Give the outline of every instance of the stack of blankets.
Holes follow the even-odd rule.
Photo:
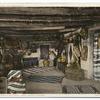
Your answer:
[[[34,82],[45,83],[43,82],[52,83],[61,83],[62,79],[62,77],[58,76],[41,76],[36,75],[28,77],[27,77],[26,81],[27,80]]]
[[[8,93],[11,94],[21,93],[25,93],[26,89],[25,88],[25,83],[23,81],[22,75],[22,71],[20,70],[11,70],[8,74],[7,78],[8,82]]]
[[[56,70],[52,67],[37,67],[35,68],[28,68],[23,70],[23,73],[24,79],[26,82],[26,88],[27,88],[26,92],[29,93],[62,93],[62,88],[61,83],[64,76],[65,75],[61,72],[57,70]]]
[[[46,67],[31,67],[33,68],[29,67],[31,68],[27,68],[22,71],[24,76],[26,77],[31,76],[37,73],[37,74],[42,73],[49,72],[54,70],[51,66],[50,68]]]

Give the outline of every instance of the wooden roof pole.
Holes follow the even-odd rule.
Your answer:
[[[82,28],[80,28],[76,30],[75,31],[64,34],[64,37],[67,38],[72,37],[72,36],[77,34],[77,33],[81,32]]]

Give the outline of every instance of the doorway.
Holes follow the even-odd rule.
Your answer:
[[[49,59],[49,45],[40,45],[40,58],[43,59]]]

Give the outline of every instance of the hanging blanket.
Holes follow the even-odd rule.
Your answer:
[[[93,74],[95,80],[100,80],[100,43],[99,45],[100,41],[100,37],[98,33],[95,33],[94,36],[94,43],[93,48],[94,46],[93,53],[93,62],[94,74],[93,72],[94,76]]]

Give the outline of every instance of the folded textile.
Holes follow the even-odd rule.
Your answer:
[[[31,76],[26,79],[26,80],[34,82],[47,83],[61,83],[63,78],[62,76],[39,76],[33,75],[35,76]]]
[[[8,80],[8,92],[11,93],[24,93],[26,89],[25,88],[25,83],[23,81],[22,74],[21,70],[11,70],[8,74],[7,78]]]

